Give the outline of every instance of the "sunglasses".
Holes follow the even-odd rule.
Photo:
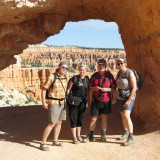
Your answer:
[[[66,67],[62,67],[62,69],[67,69],[65,70],[69,69]]]
[[[120,65],[123,65],[123,63],[117,63],[118,67]]]

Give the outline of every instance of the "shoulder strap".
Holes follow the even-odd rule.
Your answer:
[[[94,84],[97,74],[97,73],[96,71],[93,75],[93,78],[92,86],[93,88]]]
[[[120,71],[118,71],[116,79],[119,77],[120,73]]]
[[[53,73],[54,77],[54,79],[51,85],[51,88],[53,88],[53,84],[54,84],[57,78],[57,73],[55,73],[57,72]]]
[[[107,71],[109,78],[110,80],[111,78],[111,72],[109,71]]]
[[[130,71],[133,71],[131,69],[127,69],[126,74],[126,76],[130,83],[130,75],[129,77]]]

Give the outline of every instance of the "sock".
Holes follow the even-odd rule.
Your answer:
[[[124,130],[124,133],[128,133],[128,130]]]
[[[129,133],[129,137],[133,137],[133,133]]]

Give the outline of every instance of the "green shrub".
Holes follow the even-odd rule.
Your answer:
[[[68,69],[69,72],[75,73],[75,69],[71,66],[69,66]]]
[[[90,63],[88,67],[91,72],[93,72],[95,69],[95,64],[91,63],[91,65]]]
[[[0,100],[2,100],[4,97],[5,96],[0,96]]]

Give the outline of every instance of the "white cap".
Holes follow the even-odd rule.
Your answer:
[[[125,62],[126,61],[122,58],[118,58],[116,61],[116,62],[121,61],[121,62]]]

